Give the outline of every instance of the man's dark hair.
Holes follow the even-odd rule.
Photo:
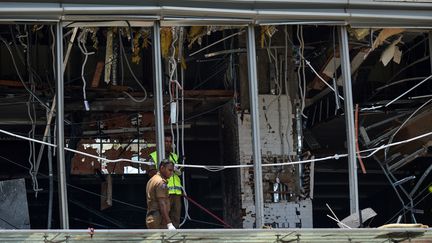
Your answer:
[[[171,161],[167,159],[163,159],[160,163],[159,165],[159,169],[162,167],[169,166],[167,165],[172,164],[174,167],[174,163]]]

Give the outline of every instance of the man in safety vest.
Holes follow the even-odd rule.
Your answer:
[[[167,181],[170,203],[170,209],[169,216],[172,221],[173,225],[178,228],[180,223],[181,209],[182,184],[180,178],[181,172],[176,168],[173,174]],[[176,165],[178,162],[178,154],[171,152],[166,153],[166,159],[168,159]],[[158,170],[157,165],[157,151],[155,151],[150,154],[151,159],[155,162],[156,170]],[[168,149],[171,145],[171,137],[165,136],[165,145]]]

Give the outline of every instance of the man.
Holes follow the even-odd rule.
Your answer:
[[[181,178],[180,180],[181,172],[175,168],[174,174],[167,180],[168,190],[170,202],[170,212],[169,216],[172,221],[173,225],[177,228],[179,228],[181,212],[181,205],[182,187]],[[166,154],[166,159],[168,159],[175,165],[178,161],[178,155],[172,152]],[[171,147],[171,137],[166,135],[165,140],[165,146],[167,150]],[[152,152],[150,155],[156,166],[157,171],[157,151]]]
[[[171,220],[169,216],[169,197],[168,192],[167,179],[171,177],[174,169],[174,165],[171,161],[167,160],[162,160],[159,166],[159,170],[148,182],[146,187],[147,207],[146,224],[148,229],[167,229],[172,230],[176,229],[173,225]]]

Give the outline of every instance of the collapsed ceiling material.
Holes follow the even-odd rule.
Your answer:
[[[431,136],[418,137],[431,132],[431,98],[429,30],[419,28],[349,28],[349,63],[343,60],[337,25],[274,25],[268,24],[255,29],[259,115],[261,138],[256,141],[251,136],[253,126],[249,87],[247,31],[244,26],[225,25],[162,26],[161,33],[163,133],[174,140],[165,146],[179,154],[185,171],[184,179],[189,196],[208,206],[216,218],[208,216],[199,206],[184,206],[185,227],[253,227],[255,214],[253,154],[251,145],[260,141],[263,167],[263,194],[267,224],[271,227],[332,227],[338,225],[325,216],[328,202],[335,207],[335,215],[350,217],[346,177],[337,175],[341,171],[347,174],[347,142],[345,124],[346,120],[343,67],[350,66],[355,108],[356,156],[362,169],[359,175],[361,204],[371,200],[373,210],[377,212],[376,225],[384,224],[395,212],[407,222],[427,221],[429,216],[424,189],[430,181],[430,163],[426,162],[430,156]],[[107,228],[121,228],[144,227],[142,218],[145,213],[145,183],[153,167],[148,156],[157,148],[157,121],[155,117],[156,89],[154,85],[154,55],[151,23],[143,21],[74,21],[64,23],[64,95],[66,164],[72,225],[77,228],[92,225]],[[2,24],[0,28],[1,51],[5,52],[0,61],[0,95],[4,102],[0,109],[3,115],[0,122],[7,130],[34,139],[30,142],[2,136],[6,154],[15,160],[3,159],[3,167],[11,163],[17,168],[5,170],[2,176],[12,178],[24,176],[29,187],[28,199],[31,227],[42,228],[47,225],[47,213],[49,224],[59,225],[52,215],[52,207],[41,209],[45,202],[52,202],[53,169],[58,169],[50,160],[59,152],[50,145],[57,143],[56,98],[56,47],[54,26],[37,24]],[[393,198],[397,202],[386,208],[382,202],[384,196]],[[64,8],[67,15],[75,11],[66,4]],[[46,146],[39,146],[34,140],[44,141]],[[25,153],[15,153],[24,146]]]

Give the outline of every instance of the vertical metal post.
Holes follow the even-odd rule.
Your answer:
[[[66,178],[64,140],[64,97],[63,60],[63,34],[62,23],[58,21],[57,25],[56,38],[57,56],[56,60],[57,84],[56,94],[57,100],[57,141],[58,183],[59,199],[60,221],[60,227],[63,229],[69,229],[68,210],[67,189]]]
[[[429,54],[430,60],[431,70],[430,70],[432,73],[432,31],[429,31],[428,36],[429,50]]]
[[[153,49],[153,72],[154,102],[155,125],[156,129],[156,140],[157,146],[156,146],[158,161],[154,162],[158,163],[165,158],[164,130],[163,100],[162,75],[162,67],[161,54],[160,31],[160,22],[155,20],[153,27],[153,41],[152,45]]]
[[[248,62],[249,86],[250,105],[252,132],[252,137],[254,168],[255,198],[256,224],[256,228],[262,228],[264,224],[263,201],[262,171],[261,160],[261,146],[260,141],[259,118],[258,94],[257,81],[257,72],[255,38],[255,32],[254,25],[250,24],[248,26],[247,44]]]
[[[344,98],[345,116],[347,139],[349,171],[349,181],[350,203],[350,210],[351,214],[359,212],[358,190],[357,167],[356,159],[355,140],[354,113],[352,95],[351,72],[349,53],[348,45],[348,41],[347,30],[345,26],[339,26],[340,42],[341,68],[344,82],[343,81]],[[360,213],[358,217],[361,217]]]

